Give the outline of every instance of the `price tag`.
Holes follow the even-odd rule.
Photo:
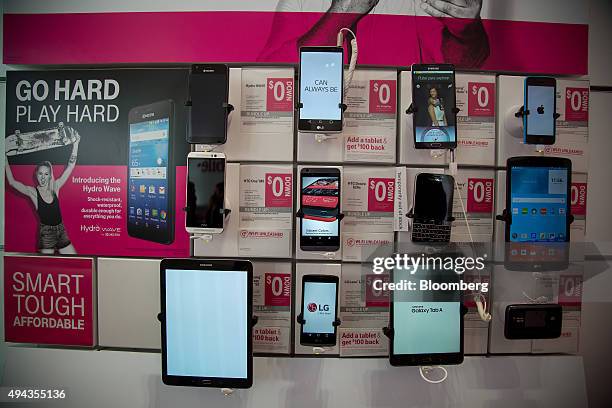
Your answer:
[[[572,183],[571,190],[571,214],[575,216],[586,216],[587,196],[587,183]]]
[[[265,306],[279,306],[288,307],[290,306],[291,292],[291,275],[279,273],[265,273]]]
[[[468,82],[468,116],[494,116],[495,106],[495,83],[476,83]]]
[[[370,178],[368,181],[368,211],[373,212],[394,212],[395,181],[395,179],[391,178]]]
[[[586,122],[588,121],[589,99],[590,96],[588,88],[573,88],[567,87],[565,94],[565,121],[571,121]]]
[[[292,203],[292,174],[281,174],[267,173],[265,176],[266,181],[265,186],[265,206],[268,208],[291,207]]]
[[[381,281],[376,284],[376,287],[381,288],[383,283],[390,283],[390,276],[388,275],[367,274],[365,280],[366,284],[365,291],[365,307],[389,307],[390,294],[388,290],[376,289],[374,287],[374,281]]]
[[[293,79],[289,78],[267,78],[267,91],[266,108],[268,112],[288,112],[293,110],[293,102],[294,88]]]
[[[493,179],[482,179],[470,178],[468,180],[467,213],[491,213],[493,210],[493,201],[494,183]]]
[[[558,304],[562,306],[580,306],[582,299],[582,275],[561,275],[559,281]]]
[[[369,113],[382,113],[395,114],[396,110],[396,80],[371,80],[370,83],[369,108]]]

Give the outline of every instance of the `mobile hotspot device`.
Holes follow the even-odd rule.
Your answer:
[[[193,65],[189,78],[189,95],[191,106],[189,110],[189,116],[187,134],[187,142],[194,144],[222,144],[226,142],[228,117],[230,111],[228,103],[229,87],[229,71],[227,66],[222,64],[210,64],[208,65]]]
[[[162,381],[168,385],[229,388],[249,388],[252,384],[253,369],[252,348],[252,264],[246,261],[191,259],[163,259],[160,266],[161,294]]]
[[[128,235],[132,237],[169,245],[174,239],[174,168],[172,164],[172,139],[174,123],[173,112],[173,102],[169,100],[164,100],[147,105],[135,107],[129,111],[128,119],[129,125],[128,194],[127,200],[128,212],[127,223]]]
[[[524,106],[523,123],[524,143],[529,144],[537,144],[550,145],[555,143],[556,125],[556,79],[548,77],[528,77],[525,79],[524,92]]]
[[[506,196],[506,221],[505,230],[506,250],[506,264],[509,269],[528,270],[561,270],[567,266],[569,252],[567,244],[570,240],[571,161],[569,159],[533,156],[508,158],[507,163]]]
[[[557,304],[518,304],[506,306],[505,319],[504,334],[507,339],[552,339],[561,337],[562,323],[562,307]]]
[[[300,84],[298,118],[298,130],[302,132],[311,132],[330,133],[342,131],[343,117],[343,107],[344,79],[343,64],[344,52],[342,47],[300,47],[300,54],[299,79]]]
[[[415,188],[412,233],[412,242],[450,242],[454,189],[454,179],[451,175],[424,173],[417,174],[415,182]]]
[[[340,170],[333,168],[302,168],[300,175],[301,192],[300,196],[301,206],[301,225],[300,248],[305,251],[337,251],[340,247]]]
[[[190,152],[187,158],[187,182],[186,205],[186,231],[193,234],[207,234],[220,233],[224,230],[225,210],[225,197],[224,193],[226,161],[224,154],[213,152]]]
[[[457,135],[456,125],[457,121],[455,79],[455,70],[453,65],[447,64],[414,64],[412,68],[412,90],[414,143],[415,149],[453,149],[457,147]]]
[[[300,344],[307,346],[335,346],[337,339],[337,304],[339,280],[338,276],[326,275],[304,275],[302,278],[302,305],[301,309],[302,323],[300,330]]]
[[[421,290],[419,285],[416,290],[398,290],[396,285],[396,289],[391,292],[390,313],[390,364],[394,366],[447,365],[463,363],[464,354],[464,328],[461,297],[461,290],[455,289],[450,285],[459,281],[459,275],[452,270],[437,270],[420,268],[415,275],[411,275],[409,271],[396,269],[392,271],[391,279],[395,284],[415,279],[428,280],[432,282],[431,290]],[[433,283],[440,284],[440,290],[436,290]],[[447,285],[446,290],[442,290],[443,285]]]

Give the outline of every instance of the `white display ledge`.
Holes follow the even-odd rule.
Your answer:
[[[389,366],[386,359],[254,358],[254,387],[248,390],[237,390],[234,395],[225,398],[219,390],[164,386],[161,382],[161,354],[106,351],[86,351],[8,347],[1,385],[29,386],[41,388],[64,388],[68,395],[68,400],[45,404],[52,407],[171,407],[302,407],[484,407],[552,407],[558,408],[587,406],[587,400],[582,356],[521,356],[467,357],[463,365],[449,368],[448,381],[439,385],[426,384],[420,377],[416,367],[397,368]]]

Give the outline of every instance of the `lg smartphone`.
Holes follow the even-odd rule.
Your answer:
[[[414,144],[416,149],[453,149],[457,147],[456,109],[455,70],[454,66],[449,64],[414,64],[412,68],[412,101],[415,108],[413,124],[414,134]]]
[[[506,206],[508,213],[505,232],[506,248],[506,265],[511,269],[548,270],[557,270],[567,267],[568,243],[570,239],[571,163],[570,159],[533,156],[509,158],[507,162],[506,195]]]
[[[298,130],[304,132],[313,132],[330,133],[342,131],[343,113],[342,109],[344,80],[343,65],[344,52],[342,47],[300,47],[300,54],[299,79],[300,85]]]
[[[301,195],[300,196],[302,213],[301,225],[300,248],[305,251],[337,251],[340,246],[340,170],[333,168],[303,168],[300,174]]]
[[[304,275],[302,278],[302,312],[303,323],[300,330],[300,344],[307,346],[335,346],[337,338],[337,306],[339,279],[337,276],[325,275]]]
[[[252,264],[247,261],[191,259],[163,259],[160,265],[162,362],[162,381],[168,385],[231,388],[250,388],[253,380],[252,335],[252,304],[253,300],[252,283],[253,279]]]
[[[222,64],[212,64],[208,65],[193,65],[189,78],[189,95],[191,103],[189,114],[187,137],[187,142],[194,144],[222,144],[226,142],[227,136],[228,111],[227,107],[229,91],[229,71],[227,66]]]
[[[408,270],[393,270],[392,275],[393,282],[411,281],[415,278],[423,280],[428,280],[441,286],[448,285],[449,290],[398,290],[392,291],[392,299],[390,305],[390,326],[392,333],[390,344],[390,365],[397,366],[443,365],[459,364],[463,362],[464,354],[464,345],[463,338],[464,327],[462,310],[461,291],[453,289],[452,284],[459,282],[459,276],[454,271],[438,270],[431,270],[420,268],[413,277]]]
[[[454,189],[454,179],[451,175],[424,173],[421,173],[416,176],[415,187],[412,234],[412,242],[450,242]]]
[[[186,209],[186,229],[188,233],[197,234],[209,234],[220,233],[224,230],[225,208],[225,197],[224,193],[225,185],[226,157],[223,153],[203,152],[190,152],[187,158],[187,186]]]
[[[128,232],[129,236],[163,244],[171,244],[174,239],[174,168],[172,164],[172,145],[174,121],[173,116],[173,102],[169,100],[164,100],[147,105],[136,107],[129,111],[129,120],[128,197],[127,201],[128,211]]]
[[[524,143],[529,144],[539,144],[550,145],[555,143],[556,125],[555,112],[556,114],[556,79],[547,77],[526,77],[524,87],[524,107],[528,110],[528,114],[523,116]]]

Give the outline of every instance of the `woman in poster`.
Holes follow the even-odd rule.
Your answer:
[[[76,165],[80,135],[73,128],[65,127],[70,134],[70,139],[74,141],[71,154],[67,166],[62,174],[58,179],[54,179],[52,164],[48,161],[43,161],[36,166],[34,173],[35,185],[29,186],[15,180],[7,159],[5,168],[8,183],[13,189],[30,198],[33,204],[39,220],[38,241],[38,249],[41,254],[54,254],[56,250],[61,254],[76,254],[76,251],[69,238],[64,226],[59,203],[59,194],[61,187],[65,184]]]

